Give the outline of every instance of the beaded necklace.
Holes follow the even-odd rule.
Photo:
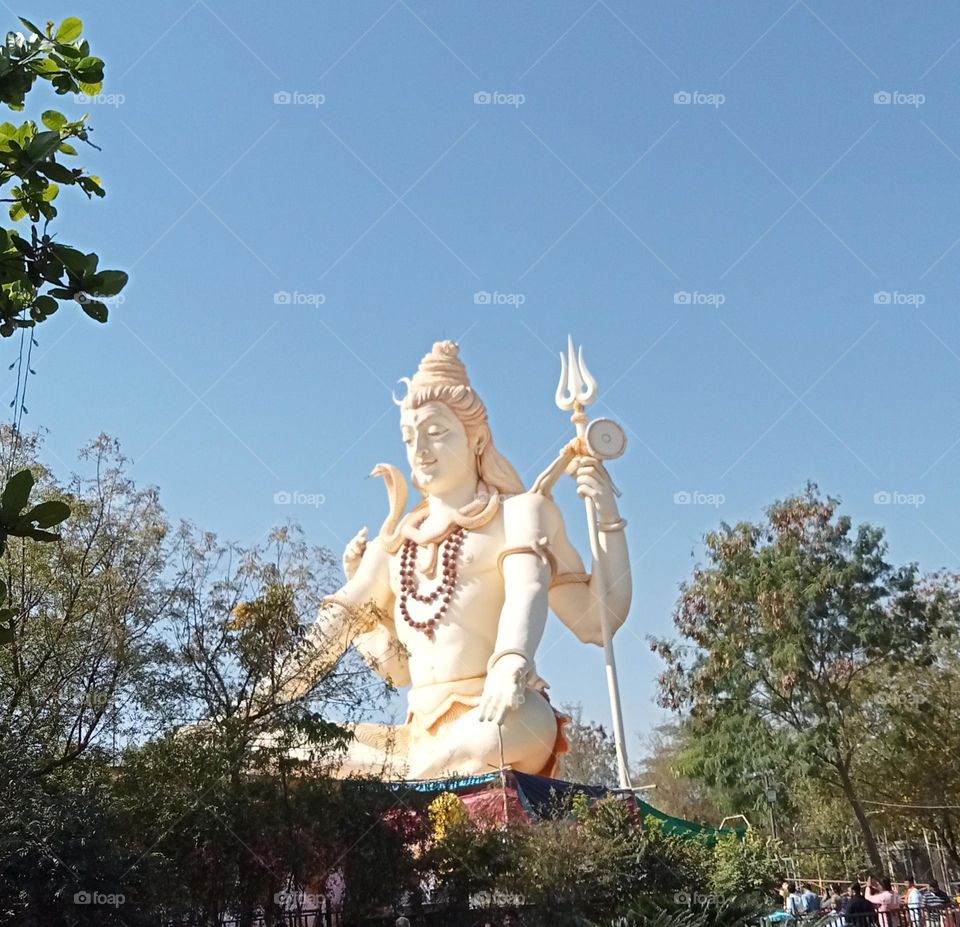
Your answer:
[[[430,592],[421,594],[416,576],[416,552],[418,546],[414,540],[406,539],[403,543],[400,560],[400,585],[399,610],[405,622],[412,628],[425,634],[432,640],[436,628],[446,613],[454,593],[457,581],[459,556],[466,533],[465,529],[458,526],[441,542],[442,558],[442,577],[440,583]],[[439,600],[440,604],[430,618],[422,621],[414,620],[410,613],[408,603],[410,599],[425,605],[431,605]]]

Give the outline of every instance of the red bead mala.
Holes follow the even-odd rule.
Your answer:
[[[430,593],[420,594],[416,574],[416,541],[406,539],[401,550],[399,610],[404,620],[408,625],[432,638],[434,631],[446,612],[453,596],[457,580],[457,565],[466,531],[461,527],[457,527],[442,543],[442,577],[440,582]],[[408,602],[411,598],[420,603],[428,605],[440,600],[439,606],[432,616],[424,621],[416,621],[411,616],[408,607]]]

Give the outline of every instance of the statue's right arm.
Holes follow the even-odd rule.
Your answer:
[[[368,665],[393,687],[402,687],[411,684],[407,651],[397,637],[394,622],[385,609],[381,619],[371,630],[358,633],[352,644]]]
[[[324,600],[315,623],[306,632],[304,640],[276,688],[276,700],[282,702],[292,701],[305,695],[325,673],[329,671],[351,645],[355,645],[365,660],[392,684],[400,686],[407,684],[409,676],[405,657],[398,643],[389,617],[393,599],[389,579],[390,555],[376,538],[368,543],[355,573],[341,589]]]

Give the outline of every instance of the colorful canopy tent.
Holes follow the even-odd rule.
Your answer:
[[[548,816],[551,810],[574,795],[581,794],[595,801],[617,793],[603,786],[591,786],[506,770],[502,779],[499,771],[483,775],[439,780],[410,781],[392,784],[394,788],[428,796],[449,793],[456,794],[464,803],[471,815],[501,821],[505,819],[531,821]],[[709,843],[724,835],[743,836],[743,829],[716,828],[668,815],[634,796],[626,799],[635,805],[640,819],[654,818],[665,833],[689,839],[702,839]]]

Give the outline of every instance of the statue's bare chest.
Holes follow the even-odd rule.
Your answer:
[[[455,578],[454,587],[480,582],[493,576],[499,577],[498,558],[504,547],[502,518],[496,518],[482,528],[472,531],[464,531],[459,541],[453,534],[437,544],[418,545],[406,542],[391,558],[390,570],[391,586],[395,595],[400,593],[404,577],[408,591],[412,583],[426,594],[443,581],[444,575]]]

